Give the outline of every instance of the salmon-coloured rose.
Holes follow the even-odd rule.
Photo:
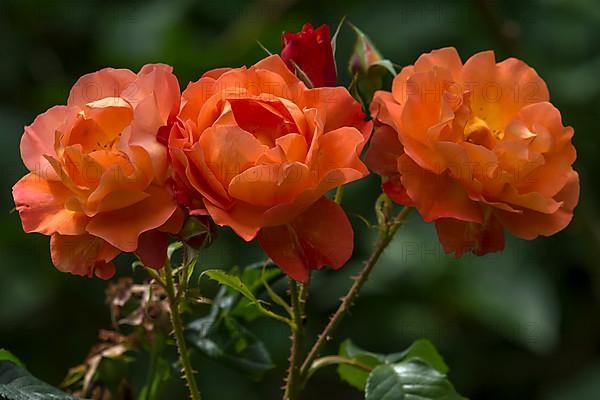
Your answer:
[[[330,29],[326,24],[314,29],[310,23],[305,24],[300,32],[284,32],[282,36],[283,48],[281,54],[282,59],[286,62],[291,71],[296,72],[297,66],[307,76],[314,87],[336,86],[337,74],[330,34]]]
[[[496,63],[494,53],[490,51],[475,54],[464,65],[454,48],[444,48],[421,56],[415,64],[404,68],[394,80],[392,92],[377,92],[370,109],[377,126],[366,160],[371,169],[385,177],[384,191],[398,203],[415,206],[426,221],[435,221],[439,238],[446,252],[458,256],[469,251],[479,255],[504,249],[504,229],[520,238],[527,239],[555,234],[569,224],[579,197],[579,178],[572,165],[577,156],[571,141],[574,129],[563,125],[560,113],[550,102],[547,86],[534,70],[522,61],[512,58]]]
[[[324,194],[335,187],[365,177],[369,172],[358,157],[372,129],[371,123],[365,121],[361,107],[343,87],[309,89],[289,70],[279,56],[270,56],[250,68],[222,69],[208,72],[198,81],[190,84],[182,95],[182,107],[169,139],[170,153],[180,188],[180,196],[194,215],[209,214],[218,225],[231,227],[239,236],[248,241],[258,236],[260,244],[269,256],[295,280],[307,280],[309,270],[327,265],[336,268],[341,267],[350,257],[353,247],[353,232],[346,216],[337,204],[325,198]]]
[[[167,148],[158,142],[157,133],[175,119],[180,103],[179,86],[171,68],[165,65],[145,65],[137,75],[126,69],[105,69],[83,76],[72,88],[66,105],[53,107],[39,116],[26,128],[21,141],[21,156],[30,173],[13,186],[13,196],[25,231],[51,235],[51,253],[53,263],[59,270],[75,274],[108,278],[114,274],[115,267],[112,261],[120,252],[136,252],[147,265],[158,268],[163,264],[166,254],[166,232],[177,233],[182,223],[183,215],[166,183],[168,171]]]

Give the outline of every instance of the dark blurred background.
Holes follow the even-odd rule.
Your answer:
[[[25,171],[17,149],[23,127],[52,105],[65,103],[70,86],[83,74],[108,66],[138,69],[145,63],[160,62],[172,64],[183,88],[211,67],[251,65],[265,54],[256,43],[257,39],[273,52],[279,52],[281,31],[299,31],[304,22],[335,26],[343,15],[367,33],[385,56],[400,65],[412,64],[420,53],[444,46],[456,46],[464,60],[479,50],[494,49],[499,60],[513,55],[531,64],[548,83],[553,103],[562,111],[565,124],[574,126],[578,158],[576,167],[581,176],[582,198],[571,226],[556,236],[527,242],[509,239],[505,252],[480,258],[466,256],[457,262],[443,254],[432,227],[412,215],[374,273],[352,313],[339,330],[338,339],[350,337],[361,347],[378,352],[396,352],[422,336],[430,339],[442,352],[451,368],[450,377],[461,393],[473,399],[522,399],[583,400],[600,398],[600,214],[599,209],[600,133],[600,2],[595,0],[429,1],[355,1],[351,0],[301,1],[119,1],[55,1],[1,0],[0,5],[0,307],[0,346],[9,349],[22,359],[33,374],[55,385],[60,383],[69,367],[79,364],[96,341],[99,329],[110,327],[108,308],[103,304],[106,282],[61,274],[51,266],[47,237],[24,234],[11,197],[11,187]],[[279,382],[287,355],[287,334],[273,325],[258,324],[254,328],[267,342],[279,367],[260,384],[226,366],[201,358],[199,381],[207,400],[279,398]],[[311,331],[323,325],[371,247],[374,237],[356,217],[357,249],[352,263],[340,273],[320,272],[314,279],[309,307]],[[201,267],[226,268],[262,258],[256,249],[224,235],[201,258]],[[309,386],[305,399],[360,399],[360,394],[338,380],[334,369],[317,374]],[[372,206],[378,194],[378,178],[374,176],[349,186],[344,204],[349,213],[360,213],[373,220]],[[345,28],[339,38],[337,58],[343,84],[349,83],[345,65],[355,36]],[[122,261],[122,275],[128,275],[127,260]],[[337,340],[330,351],[337,351]]]

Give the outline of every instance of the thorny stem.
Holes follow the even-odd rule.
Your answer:
[[[405,207],[391,223],[380,226],[380,233],[379,238],[371,255],[366,262],[361,272],[354,278],[354,282],[347,294],[341,299],[341,303],[311,349],[300,370],[300,376],[305,384],[310,369],[313,362],[319,355],[326,343],[332,339],[332,335],[349,310],[368,278],[370,274],[383,252],[392,240],[397,231],[404,221],[412,208]]]
[[[176,340],[177,347],[181,364],[183,368],[184,376],[187,382],[190,394],[192,400],[201,400],[201,395],[198,388],[194,375],[186,345],[181,317],[179,313],[179,299],[176,293],[173,278],[173,271],[169,260],[167,260],[165,264],[164,270],[166,289],[169,302],[171,319],[172,324]]]
[[[291,346],[288,372],[285,383],[284,400],[295,400],[299,393],[300,389],[300,369],[303,334],[303,328],[302,324],[304,304],[307,290],[304,284],[300,289],[296,281],[290,279],[290,294],[292,306],[292,320],[294,323],[292,327]]]

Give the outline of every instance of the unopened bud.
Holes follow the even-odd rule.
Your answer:
[[[209,216],[189,216],[187,219],[180,233],[181,240],[189,246],[195,249],[199,249],[210,246],[214,238],[216,232],[214,223],[212,221]]]

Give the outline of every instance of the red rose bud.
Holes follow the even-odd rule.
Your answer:
[[[183,242],[194,249],[200,249],[209,246],[213,241],[215,234],[215,225],[208,216],[190,216],[186,221],[180,233],[180,237]]]
[[[284,32],[282,36],[283,46],[281,56],[290,70],[309,79],[313,87],[329,87],[336,86],[337,78],[336,68],[331,41],[330,29],[327,25],[323,25],[316,29],[313,28],[311,24],[307,23],[303,27],[301,31],[297,33],[291,32]]]

